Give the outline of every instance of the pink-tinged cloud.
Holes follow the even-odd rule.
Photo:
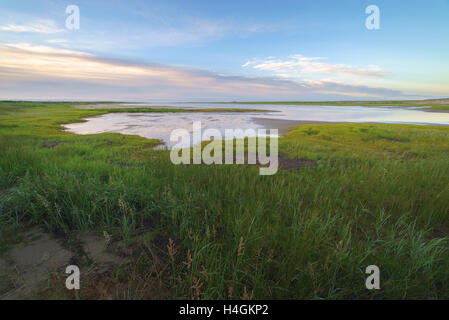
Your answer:
[[[328,80],[312,81],[304,81],[284,79],[277,77],[256,77],[218,74],[213,72],[168,66],[134,63],[104,59],[85,52],[59,49],[47,46],[35,46],[27,44],[2,44],[0,48],[0,99],[84,99],[134,101],[152,99],[162,99],[183,100],[188,99],[203,100],[259,100],[263,99],[274,100],[314,100],[348,98],[396,98],[404,96],[398,91],[361,85],[347,84]]]
[[[379,67],[374,65],[363,67],[359,67],[342,64],[332,64],[324,62],[325,58],[319,57],[306,57],[299,54],[295,54],[286,59],[281,59],[269,58],[261,61],[257,60],[249,61],[244,64],[243,67],[251,67],[257,70],[267,71],[287,78],[307,77],[311,75],[318,75],[322,77],[349,78],[381,78],[385,77],[389,74]]]
[[[3,31],[19,33],[30,33],[51,34],[65,32],[65,30],[58,28],[55,22],[51,20],[43,20],[41,19],[28,24],[11,24],[0,26],[0,31]]]

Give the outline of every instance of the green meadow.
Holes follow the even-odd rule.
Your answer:
[[[62,130],[61,124],[77,122],[83,118],[113,112],[180,112],[166,108],[140,109],[76,109],[69,103],[20,102],[0,102],[0,256],[7,256],[14,245],[22,241],[21,234],[34,226],[42,226],[47,233],[70,244],[77,234],[92,232],[124,245],[131,263],[114,266],[100,276],[83,283],[77,296],[60,289],[66,278],[57,279],[37,297],[56,299],[96,299],[106,293],[111,298],[146,299],[449,299],[449,128],[411,125],[351,124],[316,124],[296,127],[279,140],[279,151],[284,157],[315,164],[293,170],[279,170],[275,176],[259,176],[259,167],[243,165],[203,165],[175,166],[169,161],[169,151],[152,149],[159,141],[117,134],[75,135]],[[365,268],[370,265],[378,265],[381,272],[381,290],[367,290]],[[89,265],[89,261],[79,260],[79,264]],[[104,288],[102,293],[91,288]]]

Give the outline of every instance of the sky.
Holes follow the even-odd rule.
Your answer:
[[[415,99],[449,97],[449,0],[368,0],[305,0],[283,1],[248,0],[206,1],[71,0],[67,1],[33,0],[1,0],[0,5],[0,99],[104,100],[112,101],[275,101]],[[373,12],[366,13],[366,8],[372,4],[379,8],[379,29],[367,29],[366,22]],[[76,5],[79,9],[79,28],[71,28],[66,22],[73,12],[66,13],[67,6]]]

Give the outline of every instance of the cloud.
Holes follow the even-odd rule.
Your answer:
[[[38,20],[34,22],[29,24],[11,24],[4,26],[0,26],[0,31],[12,32],[19,33],[32,33],[51,34],[60,33],[66,31],[63,29],[58,29],[56,23],[51,20]]]
[[[289,59],[281,59],[269,58],[261,61],[253,60],[246,62],[242,67],[251,67],[257,70],[267,71],[285,78],[295,78],[306,77],[311,75],[315,75],[323,77],[350,78],[384,78],[389,74],[382,70],[377,66],[373,65],[364,67],[358,67],[342,64],[332,64],[324,62],[325,58],[319,57],[306,57],[300,54],[290,55]]]
[[[47,43],[54,44],[65,44],[70,42],[66,39],[51,39],[47,41]]]
[[[0,63],[4,63],[7,61],[10,63],[17,63],[17,59],[30,57],[32,55],[40,55],[41,57],[48,56],[49,58],[53,57],[62,56],[77,56],[92,57],[93,55],[85,52],[63,49],[55,48],[47,46],[33,45],[26,43],[14,43],[12,44],[8,44],[0,45],[0,51],[4,54],[2,57],[4,60],[0,62]],[[23,61],[24,64],[37,64],[40,60],[35,60],[33,61]]]
[[[267,99],[279,100],[290,99],[307,100],[334,99],[345,97],[361,97],[380,98],[401,96],[400,92],[386,89],[361,85],[348,85],[330,80],[320,81],[313,80],[307,81],[262,77],[222,74],[209,71],[152,64],[135,63],[101,58],[85,52],[60,49],[47,46],[36,46],[24,43],[0,45],[0,98],[77,99],[128,100],[163,99],[181,100],[186,99],[238,100]]]
[[[129,40],[142,42],[149,46],[166,46],[170,47],[174,46],[197,45],[207,41],[212,41],[222,39],[229,36],[244,38],[255,34],[273,32],[277,29],[273,26],[242,22],[237,22],[230,20],[213,20],[197,18],[185,18],[175,22],[171,21],[165,24],[159,25],[154,25],[144,30],[140,30]]]

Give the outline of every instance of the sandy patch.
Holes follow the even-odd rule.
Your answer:
[[[449,110],[443,109],[422,109],[427,112],[440,113],[449,113]]]
[[[72,257],[72,253],[64,248],[60,242],[44,232],[39,228],[34,228],[24,234],[24,241],[20,244],[14,245],[8,255],[8,259],[3,259],[1,269],[3,272],[2,279],[5,275],[9,281],[5,281],[3,288],[0,288],[0,299],[23,299],[30,298],[32,294],[37,292],[42,285],[48,278],[49,272],[59,272],[70,264],[70,260]]]
[[[50,287],[55,278],[65,281],[65,269],[70,265],[77,265],[81,272],[81,283],[83,286],[83,278],[101,275],[116,266],[122,266],[129,262],[129,258],[121,242],[109,243],[110,240],[106,237],[95,234],[82,234],[74,236],[77,239],[55,238],[40,228],[36,227],[24,233],[22,243],[14,245],[0,261],[0,300],[8,300],[31,299],[38,297],[39,293],[44,291]],[[58,284],[63,288],[65,282]]]

